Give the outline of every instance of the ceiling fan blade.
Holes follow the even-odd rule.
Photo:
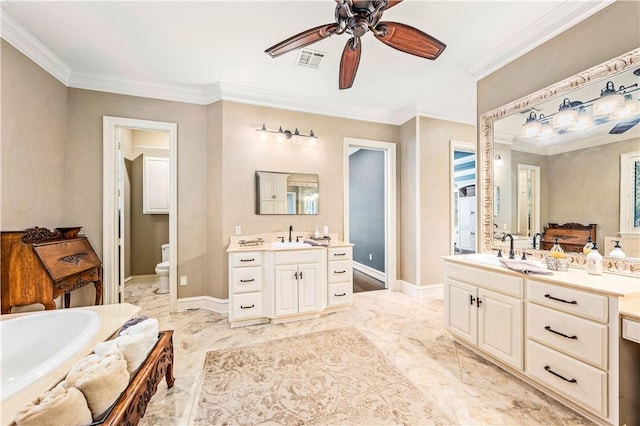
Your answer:
[[[446,45],[433,37],[413,27],[403,24],[392,22],[380,22],[375,29],[384,35],[375,35],[380,41],[391,47],[406,53],[433,60],[437,58],[445,49]]]
[[[340,65],[339,76],[339,89],[347,89],[351,87],[354,81],[359,64],[361,53],[361,43],[359,37],[352,37],[347,42],[343,51]]]
[[[272,57],[276,57],[292,50],[306,46],[321,40],[333,34],[338,29],[338,25],[336,23],[332,23],[313,28],[293,36],[265,50],[265,52]]]
[[[401,0],[388,0],[387,4],[383,10],[387,10],[392,7],[396,5],[401,2],[403,1]]]
[[[621,134],[640,123],[640,117],[633,117],[633,118],[622,120],[615,125],[609,132],[609,134]]]

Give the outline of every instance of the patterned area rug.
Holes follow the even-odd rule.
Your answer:
[[[254,345],[207,352],[199,393],[194,425],[226,424],[279,424],[283,425],[314,424],[453,424],[452,420],[426,400],[420,391],[390,363],[368,339],[354,328],[349,327],[276,340]]]

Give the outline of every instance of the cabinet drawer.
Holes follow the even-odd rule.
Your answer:
[[[347,283],[330,284],[328,287],[328,306],[337,306],[342,305],[351,304],[353,299],[352,287],[352,283],[351,282]]]
[[[622,320],[622,337],[625,339],[636,342],[636,343],[640,343],[640,322],[634,321],[624,318]]]
[[[604,322],[608,322],[608,301],[607,297],[573,289],[545,283],[533,280],[527,280],[527,294],[528,300],[536,302],[540,304],[553,307],[556,309]]]
[[[319,263],[321,260],[321,253],[320,249],[307,249],[303,250],[299,250],[281,251],[275,253],[275,264],[278,265],[297,264],[306,263]]]
[[[523,279],[518,277],[505,274],[499,272],[495,272],[484,269],[460,265],[451,262],[447,262],[445,272],[446,276],[464,282],[488,289],[497,291],[497,292],[522,298],[524,297],[523,290]]]
[[[247,252],[245,253],[234,253],[232,256],[232,267],[255,266],[262,265],[262,253],[258,252]]]
[[[262,295],[261,291],[256,293],[250,293],[235,295],[233,295],[233,306],[232,310],[233,314],[233,320],[238,320],[258,317],[262,316]]]
[[[349,281],[351,284],[353,275],[352,266],[352,260],[347,260],[343,261],[334,261],[328,262],[328,283],[335,283]]]
[[[527,336],[531,338],[603,369],[607,369],[608,362],[608,327],[591,321],[533,304],[527,304]]]
[[[262,284],[262,266],[253,266],[255,267],[233,268],[232,277],[233,292],[234,294],[251,292],[260,291]]]
[[[537,379],[547,385],[568,396],[577,402],[607,417],[607,373],[537,343],[529,341],[527,351],[527,374]]]
[[[328,249],[328,261],[337,260],[341,260],[352,259],[352,247],[336,247]]]

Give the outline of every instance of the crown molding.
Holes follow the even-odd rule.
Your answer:
[[[569,1],[565,2],[543,17],[527,27],[497,48],[494,52],[500,52],[489,56],[468,69],[469,73],[478,81],[505,65],[535,48],[614,2],[616,0],[604,0],[596,2]]]
[[[67,86],[71,72],[70,66],[63,61],[37,38],[22,26],[4,10],[0,10],[1,22],[1,37],[54,77]]]

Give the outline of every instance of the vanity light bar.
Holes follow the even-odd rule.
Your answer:
[[[292,140],[293,143],[297,143],[300,138],[308,138],[308,145],[316,145],[318,137],[314,133],[311,129],[309,134],[301,134],[296,126],[293,132],[289,130],[283,130],[282,126],[279,126],[279,130],[268,130],[263,122],[261,129],[256,129],[256,131],[260,132],[260,139],[266,142],[268,133],[273,133],[279,135],[277,140],[280,144],[286,140]]]

